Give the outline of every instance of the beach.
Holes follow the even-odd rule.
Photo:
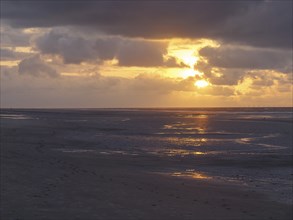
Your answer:
[[[268,109],[240,109],[99,109],[1,109],[1,219],[10,220],[33,220],[37,219],[60,220],[85,219],[89,220],[102,219],[224,219],[258,219],[292,219],[292,108]]]

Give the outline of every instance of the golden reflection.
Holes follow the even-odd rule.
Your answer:
[[[204,119],[208,118],[208,115],[204,114],[201,114],[196,117],[197,118],[206,118]]]
[[[205,133],[205,129],[200,127],[197,128],[197,129],[200,134],[204,134]]]
[[[182,177],[188,177],[196,179],[211,179],[212,177],[206,175],[198,172],[195,172],[194,169],[189,169],[183,172],[175,172],[171,173],[171,176]]]
[[[166,153],[166,155],[171,157],[174,156],[183,156],[181,157],[192,155],[202,155],[206,154],[206,153],[198,151],[187,150],[179,149],[171,149],[169,150],[164,152],[165,155]]]
[[[169,142],[178,143],[180,145],[187,145],[200,146],[204,143],[208,141],[207,140],[206,138],[184,138],[174,137],[170,137],[166,139]]]
[[[175,129],[177,128],[173,125],[164,125],[164,129]]]
[[[207,131],[207,129],[209,121],[209,117],[206,115],[203,116],[205,117],[199,117],[195,118],[195,125],[197,125],[198,132],[201,134],[205,134]]]
[[[176,130],[176,134],[196,134],[196,133],[200,134],[204,134],[206,133],[209,119],[209,116],[205,114],[201,114],[199,115],[188,115],[183,117],[188,118],[194,118],[195,120],[195,122],[189,123],[181,123],[167,124],[163,126],[163,129],[170,130]],[[198,141],[199,139],[200,138],[188,138],[190,139],[192,139],[194,141]],[[186,140],[187,138],[183,138],[180,140]],[[160,132],[162,133],[160,134],[166,134],[164,133]]]

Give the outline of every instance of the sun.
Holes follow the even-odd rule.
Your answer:
[[[196,87],[201,88],[207,87],[207,86],[211,84],[207,81],[203,79],[201,80],[197,80],[194,84]]]

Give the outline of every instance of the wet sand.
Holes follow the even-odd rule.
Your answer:
[[[172,166],[185,166],[189,163],[200,166],[206,163],[203,159],[192,159],[183,161],[181,157],[164,157],[152,155],[109,154],[97,153],[93,150],[73,150],[77,149],[85,149],[89,145],[106,145],[103,141],[87,138],[76,139],[74,131],[78,130],[80,134],[85,126],[72,126],[45,116],[46,120],[1,120],[1,220],[33,220],[46,219],[50,220],[95,219],[208,219],[229,219],[233,220],[242,219],[292,219],[291,205],[272,200],[268,196],[250,188],[206,178],[175,177],[163,172],[164,168]],[[66,150],[67,146],[74,146],[74,148]],[[73,135],[64,135],[65,131]],[[256,162],[255,166],[263,166]]]

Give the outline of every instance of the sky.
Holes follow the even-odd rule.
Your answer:
[[[150,107],[258,107],[293,106],[292,41],[292,1],[281,0],[229,1],[221,0],[205,1],[153,0],[149,1],[137,0],[72,1],[42,0],[35,1],[9,0],[1,0],[0,34],[1,70],[1,108],[115,108]]]

